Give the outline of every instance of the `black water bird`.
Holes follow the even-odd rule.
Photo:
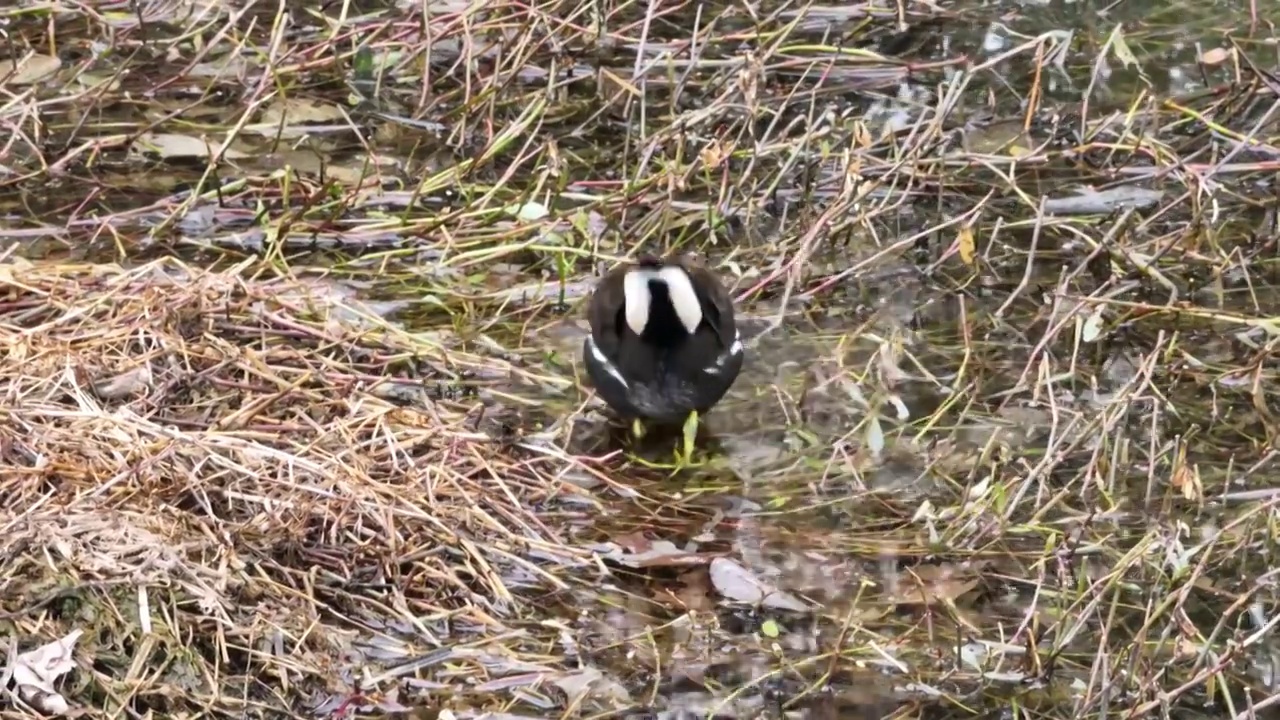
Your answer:
[[[735,322],[733,303],[727,291],[713,273],[694,262],[671,257],[663,259],[644,257],[634,264],[617,266],[602,278],[589,300],[588,319],[591,330],[583,345],[584,362],[597,392],[614,411],[630,420],[643,420],[663,424],[682,423],[692,412],[705,413],[723,397],[740,372],[745,352]]]

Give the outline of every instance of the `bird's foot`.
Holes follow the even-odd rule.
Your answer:
[[[691,412],[684,422],[682,433],[682,446],[677,450],[676,457],[677,465],[683,466],[692,464],[693,454],[699,426],[699,414],[696,410]]]

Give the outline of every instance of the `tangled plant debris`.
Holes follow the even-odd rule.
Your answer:
[[[377,2],[243,4],[157,1],[0,7],[0,338],[0,625],[6,714],[269,718],[411,714],[438,718],[1229,717],[1276,714],[1275,412],[1277,95],[1273,31],[1256,7],[1178,4],[934,4]],[[732,285],[750,358],[738,382],[675,460],[670,438],[621,439],[581,381],[582,302],[600,273],[625,257],[670,250],[698,252]]]

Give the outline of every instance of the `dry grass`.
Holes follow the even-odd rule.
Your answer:
[[[1276,258],[1277,84],[1260,44],[1206,47],[1199,66],[1162,45],[1192,26],[1158,27],[1159,13],[1095,35],[1021,26],[967,7],[581,3],[279,4],[177,1],[5,8],[1,150],[0,364],[0,643],[11,657],[81,629],[72,673],[57,686],[73,706],[96,717],[308,717],[406,711],[430,717],[902,717],[1264,717],[1274,703],[1275,530]],[[676,247],[703,251],[734,285],[754,356],[693,466],[668,467],[669,448],[615,443],[576,378],[577,306],[600,266],[637,252]],[[1198,72],[1200,89],[1158,92],[1152,65]],[[974,28],[1005,27],[1002,49],[984,51]],[[1257,7],[1235,18],[1258,37]]]
[[[430,648],[451,647],[512,620],[523,607],[515,595],[520,587],[566,587],[560,577],[595,567],[589,553],[573,549],[539,519],[536,508],[580,491],[561,477],[576,463],[560,454],[521,451],[485,434],[475,399],[448,400],[451,378],[476,361],[397,331],[341,318],[318,284],[200,271],[169,260],[126,269],[99,265],[34,265],[21,261],[0,266],[10,292],[0,309],[8,353],[0,442],[4,455],[4,578],[8,621],[21,637],[40,636],[50,624],[87,625],[98,640],[100,698],[107,713],[133,701],[173,708],[206,706],[228,712],[271,708],[273,693],[343,691],[335,672],[350,662],[360,627],[367,641],[392,622]],[[393,402],[377,389],[412,373],[412,402]],[[186,697],[169,699],[178,676]]]

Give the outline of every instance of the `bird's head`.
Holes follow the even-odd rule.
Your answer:
[[[703,319],[703,312],[694,285],[694,280],[687,270],[679,264],[664,263],[654,258],[648,257],[641,259],[635,266],[628,270],[624,278],[625,321],[635,335],[642,335],[657,310],[654,303],[663,302],[668,304],[684,330],[691,335],[696,332]]]

